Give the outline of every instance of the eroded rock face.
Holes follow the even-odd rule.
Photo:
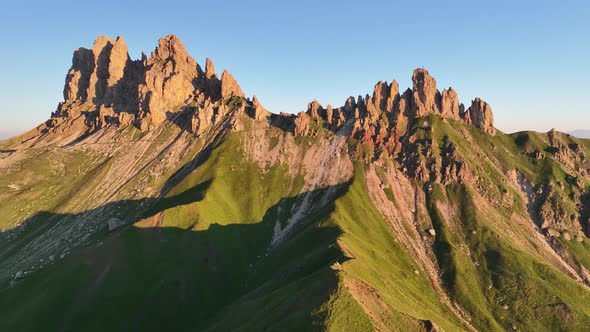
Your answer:
[[[294,121],[295,128],[294,129],[294,133],[297,135],[303,136],[307,134],[309,130],[309,127],[311,119],[309,115],[307,113],[301,112],[296,117]]]
[[[87,96],[90,76],[94,68],[94,56],[92,50],[80,48],[75,50],[72,61],[72,66],[67,75],[64,90],[64,101],[86,100]]]
[[[140,116],[149,119],[149,125],[156,126],[173,116],[173,114],[179,111],[181,106],[188,103],[196,94],[198,74],[196,61],[188,55],[184,46],[176,36],[170,35],[165,38],[159,40],[158,46],[144,64],[146,69],[144,83],[139,85],[139,108]]]
[[[221,84],[221,97],[224,99],[228,99],[235,96],[238,97],[244,97],[244,94],[241,89],[237,82],[229,72],[226,70],[222,73]]]
[[[64,92],[64,102],[83,101],[89,101],[95,103],[103,103],[105,96],[110,102],[117,97],[117,87],[124,76],[126,66],[130,60],[128,54],[128,48],[123,38],[119,36],[116,41],[106,36],[99,36],[95,41],[92,49],[79,48],[74,53],[72,61],[72,66],[66,77]]]
[[[471,106],[465,113],[464,117],[467,123],[471,124],[476,127],[481,129],[490,134],[495,134],[495,129],[493,126],[493,114],[491,108],[489,104],[479,98],[475,98],[472,102]]]
[[[270,116],[270,112],[267,111],[261,104],[256,95],[253,96],[252,105],[252,112],[251,116],[257,121],[261,121],[266,120]]]
[[[334,112],[333,108],[331,104],[328,104],[326,110],[326,121],[331,124],[333,121],[334,116]]]
[[[323,110],[322,106],[320,104],[317,100],[311,101],[308,105],[307,113],[313,118],[319,118],[320,116],[320,112],[324,111]]]
[[[456,119],[460,119],[460,114],[459,99],[457,94],[455,90],[451,86],[451,88],[443,90],[441,96],[441,116]]]
[[[80,132],[90,132],[108,125],[134,125],[143,130],[154,128],[166,121],[172,121],[191,131],[199,125],[205,125],[220,117],[218,113],[227,111],[215,103],[227,98],[245,96],[230,72],[225,71],[221,80],[217,76],[213,62],[207,58],[204,73],[199,65],[187,52],[181,41],[172,34],[160,39],[157,47],[148,58],[144,53],[141,60],[130,60],[128,53],[128,48],[123,38],[119,37],[115,40],[106,36],[99,36],[94,43],[92,49],[79,48],[73,53],[72,66],[67,75],[64,90],[64,100],[52,115],[52,119],[45,124],[49,129],[61,125],[63,130],[70,130],[64,128],[74,128]],[[196,116],[191,112],[204,112]]]
[[[439,102],[440,98],[440,95],[437,89],[436,81],[430,75],[428,71],[422,68],[419,68],[414,70],[412,79],[413,83],[412,114],[417,117],[427,116],[426,115],[440,112]]]
[[[390,84],[380,81],[374,86],[372,96],[349,97],[342,107],[331,107],[323,108],[317,100],[310,102],[306,111],[295,116],[289,115],[272,114],[263,107],[256,96],[250,101],[246,100],[243,92],[236,80],[228,71],[224,71],[219,79],[212,61],[206,58],[204,71],[188,53],[180,40],[173,34],[159,40],[157,48],[148,57],[143,55],[141,60],[131,60],[128,55],[127,46],[121,36],[114,40],[105,36],[98,37],[91,50],[81,48],[75,51],[64,89],[64,99],[46,126],[54,128],[64,122],[72,122],[67,125],[81,132],[90,131],[109,125],[134,125],[143,130],[150,130],[167,121],[173,122],[182,128],[197,134],[229,114],[232,107],[239,107],[256,121],[265,121],[300,135],[313,134],[312,123],[335,132],[348,125],[347,134],[375,150],[375,155],[382,153],[389,154],[399,153],[403,147],[403,139],[416,123],[416,119],[434,114],[447,118],[466,122],[491,134],[495,133],[491,107],[479,98],[474,100],[470,108],[463,112],[457,93],[453,88],[438,91],[436,82],[424,68],[415,69],[412,77],[413,87],[400,94],[398,84],[395,80]],[[455,167],[451,165],[449,173],[456,174]]]
[[[217,75],[215,72],[215,68],[213,63],[211,59],[207,58],[206,59],[206,65],[205,76],[207,79],[211,79],[212,78],[217,77]]]

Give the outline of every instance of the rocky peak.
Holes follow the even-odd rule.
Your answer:
[[[352,112],[356,107],[356,103],[354,97],[350,96],[346,101],[344,106],[343,107],[346,113],[347,112]]]
[[[373,95],[372,99],[372,103],[376,109],[385,109],[387,104],[387,101],[389,97],[390,90],[390,86],[385,82],[379,81],[374,87]]]
[[[270,112],[265,109],[262,105],[258,99],[256,95],[253,96],[252,105],[252,113],[250,114],[255,120],[260,121],[266,119],[270,116]]]
[[[157,47],[146,61],[145,66],[144,82],[139,85],[139,117],[148,121],[141,120],[142,130],[158,125],[180,110],[181,106],[195,97],[198,84],[198,66],[195,60],[189,56],[182,42],[173,34],[160,39]]]
[[[207,58],[204,73],[199,65],[188,53],[179,38],[174,35],[159,39],[157,46],[148,57],[142,52],[141,60],[131,60],[128,54],[128,48],[123,38],[118,36],[116,40],[106,36],[98,36],[91,49],[80,48],[75,51],[72,60],[72,66],[66,77],[64,91],[64,102],[60,103],[46,125],[53,127],[68,121],[68,127],[73,127],[72,122],[76,122],[76,132],[90,132],[110,124],[123,125],[134,125],[143,130],[153,128],[168,120],[177,122],[179,118],[196,118],[199,125],[208,124],[213,118],[217,118],[215,103],[221,99],[244,95],[234,78],[225,70],[221,81],[217,75],[212,61]],[[200,115],[194,117],[190,114],[179,116],[186,113],[197,112],[199,108],[209,108]]]
[[[56,126],[61,122],[80,118],[82,129],[85,125],[88,132],[109,124],[126,125],[133,124],[143,130],[151,129],[166,121],[171,121],[196,133],[202,132],[204,128],[223,118],[230,110],[230,104],[218,102],[236,97],[244,97],[244,93],[232,75],[225,69],[218,79],[212,59],[206,58],[204,71],[188,53],[180,40],[173,34],[160,39],[156,48],[147,58],[144,53],[141,60],[130,60],[124,39],[120,36],[115,40],[105,36],[98,37],[91,49],[80,48],[74,52],[71,69],[67,74],[63,100],[47,125]],[[285,128],[302,135],[312,132],[309,127],[312,122],[322,119],[326,129],[337,130],[350,121],[352,130],[351,135],[364,141],[373,141],[374,147],[392,151],[398,148],[400,141],[416,118],[433,114],[466,122],[493,134],[493,117],[490,106],[480,99],[474,100],[470,108],[464,113],[455,89],[449,88],[439,92],[435,81],[424,68],[414,70],[412,78],[413,86],[400,95],[399,86],[395,80],[390,84],[381,80],[374,86],[372,96],[349,97],[343,106],[334,108],[330,104],[325,110],[316,99],[309,103],[306,111],[294,116],[270,115],[255,95],[252,101],[239,104],[253,119],[274,121]],[[190,126],[182,123],[189,120]]]
[[[331,104],[328,104],[326,110],[326,120],[328,123],[332,123],[333,121],[333,117],[334,113],[333,108]]]
[[[457,94],[455,90],[451,87],[448,89],[443,89],[441,97],[441,115],[448,118],[459,119],[460,115],[459,99]]]
[[[215,68],[213,63],[211,59],[207,58],[206,59],[205,76],[207,79],[211,79],[212,78],[217,77],[217,75],[215,72]]]
[[[313,118],[317,118],[320,117],[320,114],[323,109],[321,105],[317,100],[313,100],[312,102],[308,103],[307,109],[307,113]]]
[[[493,126],[493,115],[492,110],[489,104],[479,98],[475,98],[472,102],[471,106],[463,115],[463,117],[467,123],[471,124],[476,127],[481,129],[490,134],[495,134],[495,129]]]
[[[147,63],[152,64],[159,61],[167,61],[174,60],[174,62],[187,63],[195,64],[196,69],[196,63],[194,59],[188,54],[184,45],[176,35],[171,34],[163,38],[159,38],[158,45],[155,50],[153,50]]]
[[[72,102],[77,100],[94,102],[101,101],[106,95],[112,99],[115,93],[115,87],[123,77],[127,63],[130,60],[128,54],[128,49],[122,37],[119,37],[115,40],[106,36],[99,36],[95,41],[91,50],[80,48],[75,51],[72,60],[72,66],[67,75],[64,90],[64,102]]]
[[[388,97],[386,109],[389,111],[393,111],[397,105],[399,101],[400,97],[399,92],[399,85],[397,81],[393,80],[389,87],[389,97]]]
[[[245,96],[241,89],[237,82],[231,74],[226,70],[222,73],[221,84],[221,97],[224,99],[228,99],[234,96],[243,97]]]
[[[72,66],[67,75],[63,94],[65,102],[79,100],[86,100],[88,91],[89,81],[90,75],[94,69],[94,56],[92,50],[84,48],[75,49],[72,60]]]
[[[439,113],[439,102],[440,96],[437,90],[437,85],[435,79],[431,77],[428,71],[422,67],[414,70],[412,78],[413,84],[413,95],[411,111],[414,116],[419,117],[434,113]]]

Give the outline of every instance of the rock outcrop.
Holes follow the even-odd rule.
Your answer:
[[[256,95],[253,96],[252,105],[252,115],[251,113],[252,118],[256,120],[257,121],[262,121],[266,119],[270,116],[270,112],[265,109],[262,105],[258,99]]]
[[[220,117],[218,112],[227,112],[227,108],[218,106],[220,100],[235,97],[243,98],[244,94],[234,78],[225,70],[220,80],[217,76],[213,62],[207,57],[204,72],[199,65],[187,52],[180,39],[173,34],[159,40],[157,47],[148,58],[144,53],[141,60],[131,60],[128,54],[128,48],[121,36],[116,39],[104,36],[97,37],[92,49],[79,48],[73,53],[72,66],[67,75],[64,90],[64,100],[40,131],[61,133],[71,131],[88,133],[109,125],[134,125],[142,130],[150,130],[167,121],[173,121],[182,127],[197,133],[196,127],[211,123]],[[259,111],[259,118],[263,117]]]
[[[459,119],[461,110],[460,109],[459,99],[457,94],[455,90],[451,86],[451,88],[443,90],[441,96],[441,116],[455,119]]]
[[[425,69],[420,68],[413,71],[413,89],[408,89],[400,96],[398,83],[394,80],[391,84],[380,81],[374,87],[372,96],[349,97],[342,107],[336,108],[329,106],[326,110],[315,100],[309,103],[306,111],[307,117],[300,114],[293,119],[295,132],[300,135],[307,134],[312,119],[320,119],[324,121],[324,127],[337,131],[347,121],[352,121],[352,136],[365,142],[371,141],[376,149],[392,153],[401,149],[401,138],[405,135],[417,118],[433,115],[438,115],[446,119],[465,122],[483,130],[490,134],[496,134],[493,125],[493,116],[490,106],[478,97],[474,100],[471,107],[465,111],[456,91],[452,87],[439,92],[436,88],[436,82]]]
[[[294,133],[297,135],[303,136],[307,134],[309,130],[310,121],[311,121],[310,117],[307,113],[301,112],[295,117],[294,122]]]
[[[65,101],[86,100],[88,94],[89,80],[90,76],[94,69],[94,55],[92,51],[84,48],[80,48],[75,50],[72,61],[72,66],[67,75],[63,94]]]
[[[93,103],[113,102],[117,95],[118,84],[123,80],[126,68],[130,60],[128,54],[128,48],[123,38],[119,36],[116,41],[106,36],[99,36],[94,43],[93,48],[90,50],[83,48],[77,49],[74,53],[72,61],[72,66],[67,75],[64,91],[64,102],[81,101],[89,101]]]
[[[490,134],[495,134],[495,129],[493,126],[493,114],[491,108],[489,104],[479,98],[477,98],[472,101],[471,107],[467,110],[463,116],[466,122],[476,127],[481,129]]]
[[[422,117],[431,114],[440,112],[440,94],[437,89],[436,81],[430,75],[428,71],[422,68],[419,68],[414,70],[412,78],[413,84],[413,94],[411,110],[412,114],[417,117]]]
[[[168,119],[180,110],[181,106],[188,104],[194,98],[198,86],[197,82],[199,75],[198,65],[194,59],[188,55],[184,46],[176,36],[171,35],[159,40],[158,46],[144,63],[145,71],[145,81],[139,85],[139,117],[149,119],[149,125],[156,126]],[[146,122],[141,122],[143,129],[147,129]]]
[[[104,36],[98,37],[91,50],[82,48],[75,51],[64,89],[64,100],[42,130],[50,131],[88,133],[109,125],[133,125],[142,130],[150,130],[168,121],[173,122],[185,130],[198,134],[208,127],[220,120],[234,108],[241,108],[256,121],[265,121],[300,135],[315,134],[321,127],[336,132],[349,123],[349,135],[360,140],[367,146],[372,146],[375,156],[381,153],[393,154],[403,149],[403,138],[419,118],[431,115],[468,123],[491,134],[495,133],[491,108],[483,100],[476,98],[465,112],[453,87],[439,92],[436,80],[423,68],[415,69],[412,76],[413,87],[400,94],[398,83],[394,80],[391,84],[381,81],[374,86],[372,96],[349,97],[342,107],[324,107],[316,100],[309,103],[306,111],[295,116],[271,114],[260,103],[256,97],[249,101],[233,76],[226,70],[218,77],[213,63],[208,57],[205,62],[205,70],[189,55],[181,41],[173,34],[159,40],[157,48],[148,57],[143,55],[141,60],[130,60],[128,53],[128,48],[121,36],[115,40]]]
[[[221,95],[222,99],[228,99],[232,97],[244,97],[244,94],[241,89],[237,82],[229,72],[226,70],[222,73],[221,84]]]

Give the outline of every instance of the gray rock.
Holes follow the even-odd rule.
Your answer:
[[[108,220],[108,230],[111,231],[112,231],[121,227],[125,225],[125,221],[122,220],[117,218],[112,218]]]

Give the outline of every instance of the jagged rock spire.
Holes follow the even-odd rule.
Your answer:
[[[211,79],[212,78],[217,77],[217,75],[215,72],[215,68],[213,63],[211,59],[210,58],[206,58],[205,76],[207,79]]]
[[[414,116],[419,117],[434,113],[439,113],[440,109],[438,100],[440,99],[435,79],[431,77],[428,71],[423,68],[418,68],[414,70],[412,78],[413,84],[413,94],[411,110]]]
[[[472,102],[471,107],[467,110],[463,116],[466,122],[472,125],[485,131],[490,134],[495,134],[495,128],[493,127],[493,123],[494,119],[492,110],[489,104],[479,98],[475,98]]]
[[[143,129],[147,129],[148,125],[155,126],[168,119],[171,115],[179,110],[179,106],[185,104],[195,97],[197,88],[198,71],[196,62],[187,52],[181,41],[173,34],[160,39],[157,47],[145,63],[145,80],[139,86],[139,105],[140,119],[147,118],[150,123],[141,122]]]
[[[51,124],[72,120],[83,112],[87,118],[83,120],[84,125],[94,128],[113,123],[126,125],[133,124],[144,130],[157,126],[165,121],[175,119],[179,113],[198,104],[204,107],[218,100],[235,96],[244,97],[244,93],[229,72],[224,71],[221,81],[217,76],[213,62],[207,57],[204,72],[199,65],[187,52],[185,47],[178,37],[173,34],[160,39],[157,46],[148,57],[143,52],[141,60],[131,60],[124,39],[120,36],[115,40],[107,36],[99,36],[94,43],[92,49],[80,48],[73,53],[72,66],[67,75],[64,90],[64,100],[52,115]],[[202,115],[197,117],[202,124],[207,122]]]
[[[448,89],[443,89],[441,97],[441,109],[441,116],[455,119],[459,119],[460,115],[459,98],[455,90],[451,87]]]
[[[224,100],[235,96],[241,97],[245,96],[237,82],[231,74],[226,70],[222,73],[221,84],[221,96]]]
[[[125,68],[129,60],[128,49],[123,38],[120,36],[115,40],[106,36],[99,36],[95,41],[91,50],[80,48],[75,51],[72,60],[72,66],[67,75],[64,90],[64,102],[73,101],[77,100],[94,102],[102,99],[107,95],[112,98],[114,93],[113,89],[117,85],[124,75]]]
[[[356,119],[354,126],[357,131],[379,136],[379,140],[386,136],[398,138],[404,133],[412,119],[433,114],[439,115],[445,118],[461,121],[471,124],[491,134],[495,133],[493,126],[493,117],[490,106],[479,98],[474,101],[469,109],[464,112],[457,93],[452,87],[445,89],[440,93],[437,89],[437,83],[430,75],[428,71],[422,68],[414,69],[412,79],[413,85],[412,89],[407,89],[401,96],[399,92],[399,85],[395,80],[390,84],[380,81],[374,86],[372,98],[368,96],[355,98],[349,97],[342,107],[335,109],[330,107],[329,111],[324,111],[319,102],[315,100],[309,103],[306,111],[307,117],[300,114],[295,119],[295,133],[306,133],[310,118],[322,118],[330,125],[334,125],[334,115],[339,114],[338,124],[342,124],[345,119]]]

